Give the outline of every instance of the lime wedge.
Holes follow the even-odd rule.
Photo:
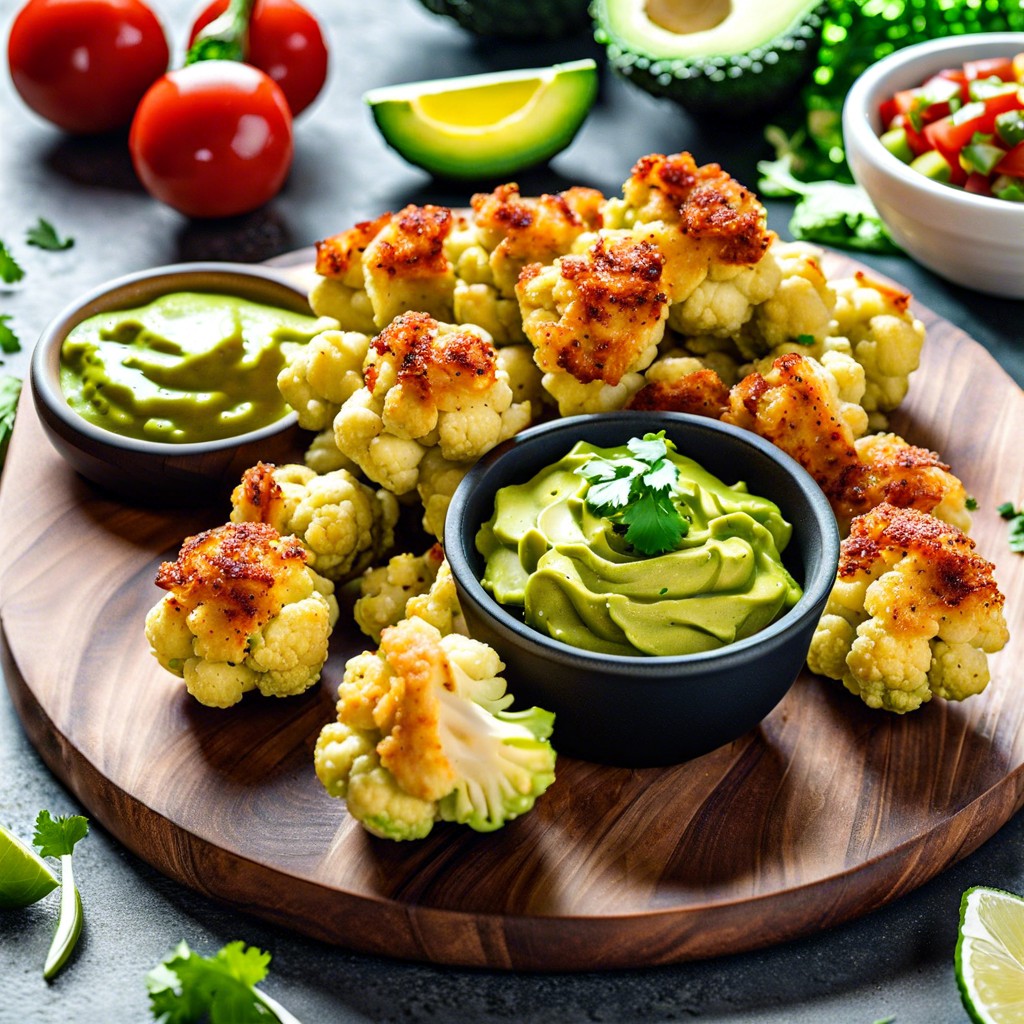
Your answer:
[[[11,908],[27,906],[41,899],[58,886],[58,879],[38,854],[0,824],[0,908]]]
[[[1024,1019],[1024,898],[995,888],[978,886],[965,891],[961,905],[959,934],[955,955],[956,976],[964,1006],[972,1019],[979,1024],[1016,1024]]]
[[[596,62],[586,59],[547,67],[490,73],[389,86],[369,91],[363,95],[386,142],[408,161],[442,177],[466,179],[509,175],[548,159],[567,147],[583,123],[596,98],[598,83]]]

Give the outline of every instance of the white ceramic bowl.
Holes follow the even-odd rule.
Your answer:
[[[899,90],[918,86],[937,71],[979,58],[1010,56],[1024,50],[1024,33],[978,33],[938,39],[901,49],[870,66],[856,81],[848,94],[843,111],[843,129],[848,161],[855,179],[866,191],[896,241],[918,262],[948,280],[985,293],[1012,298],[1024,298],[1024,204],[971,194],[949,185],[938,183],[911,169],[881,145],[879,104]]]

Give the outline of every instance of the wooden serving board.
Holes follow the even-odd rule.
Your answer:
[[[23,398],[0,494],[0,596],[8,686],[25,728],[48,765],[112,834],[158,870],[205,894],[317,938],[361,951],[442,963],[500,968],[571,970],[649,965],[741,951],[830,927],[910,891],[980,845],[1024,803],[1024,559],[1010,553],[996,504],[1024,499],[1024,394],[978,343],[954,326],[918,308],[929,329],[923,362],[893,429],[942,453],[980,503],[972,533],[982,553],[996,563],[1013,636],[1007,650],[992,658],[993,679],[986,692],[960,705],[936,701],[903,718],[868,709],[836,683],[805,674],[759,728],[724,748],[678,767],[630,770],[559,758],[557,780],[533,811],[489,836],[442,824],[424,841],[399,844],[372,838],[321,787],[312,769],[312,748],[322,725],[333,718],[334,695],[346,658],[365,645],[350,619],[342,617],[322,684],[301,697],[278,700],[251,695],[228,712],[201,707],[147,653],[143,615],[163,594],[152,583],[159,561],[174,556],[183,536],[227,520],[230,480],[220,508],[171,513],[128,507],[108,499],[72,473],[46,442],[27,395]],[[830,255],[829,274],[851,273],[856,263]]]

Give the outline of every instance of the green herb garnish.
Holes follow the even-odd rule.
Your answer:
[[[59,858],[61,862],[61,901],[56,930],[44,964],[43,977],[48,980],[54,977],[71,955],[80,935],[83,918],[82,902],[74,880],[72,857],[73,848],[88,832],[88,823],[85,817],[78,815],[52,817],[49,811],[42,810],[36,820],[33,841],[42,856]]]
[[[266,977],[270,954],[235,940],[209,958],[192,951],[183,941],[156,967],[145,976],[152,1014],[162,1024],[190,1024],[201,1021],[211,1024],[259,1023],[300,1024],[295,1017],[255,986]]]
[[[625,444],[629,454],[618,454],[610,458],[594,456],[574,471],[590,483],[584,500],[592,512],[626,528],[625,540],[644,555],[657,555],[675,549],[688,531],[689,525],[671,498],[678,476],[678,469],[668,456],[675,446],[661,433],[646,433],[642,439],[632,438]]]
[[[0,281],[6,284],[14,284],[20,281],[24,276],[24,271],[2,240],[0,242]]]
[[[976,511],[979,507],[978,501],[972,496],[968,496],[965,501],[965,506],[968,511]]]
[[[26,240],[28,244],[47,250],[55,251],[66,250],[73,246],[75,240],[71,237],[61,238],[52,224],[40,216],[36,225],[28,230],[26,234]]]
[[[1016,509],[1011,502],[1006,502],[996,508],[1001,517],[1009,521],[1009,530],[1008,541],[1010,550],[1019,553],[1024,553],[1024,509]]]
[[[21,345],[20,340],[9,324],[12,317],[8,314],[0,314],[0,352],[7,354],[12,354],[21,350]]]
[[[0,378],[0,469],[2,469],[14,424],[17,407],[23,382],[18,378],[9,374],[2,374]]]

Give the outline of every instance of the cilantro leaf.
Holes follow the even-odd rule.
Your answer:
[[[2,241],[0,241],[0,281],[6,284],[14,284],[20,281],[24,276],[24,271],[17,261]]]
[[[9,321],[13,318],[8,314],[2,314],[0,317],[0,352],[7,354],[12,354],[21,350],[21,345],[20,340],[17,335],[8,325]]]
[[[976,511],[979,507],[978,501],[972,496],[968,496],[965,501],[965,506],[967,510],[972,511]]]
[[[66,815],[55,818],[45,809],[37,816],[33,841],[34,845],[38,847],[42,856],[59,857],[71,854],[75,844],[88,834],[88,820],[80,815]]]
[[[2,468],[5,458],[15,420],[16,412],[23,382],[18,378],[9,374],[0,375],[0,468]]]
[[[1008,543],[1010,550],[1016,553],[1024,553],[1024,508],[1018,510],[1010,501],[998,506],[997,511],[1001,517],[1009,521]]]
[[[57,251],[69,249],[74,245],[74,239],[70,237],[61,238],[52,224],[40,216],[36,225],[29,229],[26,234],[27,244],[51,251]]]
[[[294,1017],[254,986],[266,977],[271,954],[238,941],[229,943],[211,957],[205,957],[192,951],[184,940],[158,965],[147,974],[146,981],[152,1014],[162,1024],[191,1024],[198,1021],[207,1021],[211,1024],[273,1024],[299,1024]]]
[[[630,439],[625,447],[628,454],[614,452],[611,458],[594,455],[574,471],[589,481],[585,502],[594,514],[610,520],[615,526],[625,526],[625,540],[644,555],[657,555],[676,548],[690,527],[671,498],[678,478],[678,469],[669,456],[674,447],[661,432]]]

